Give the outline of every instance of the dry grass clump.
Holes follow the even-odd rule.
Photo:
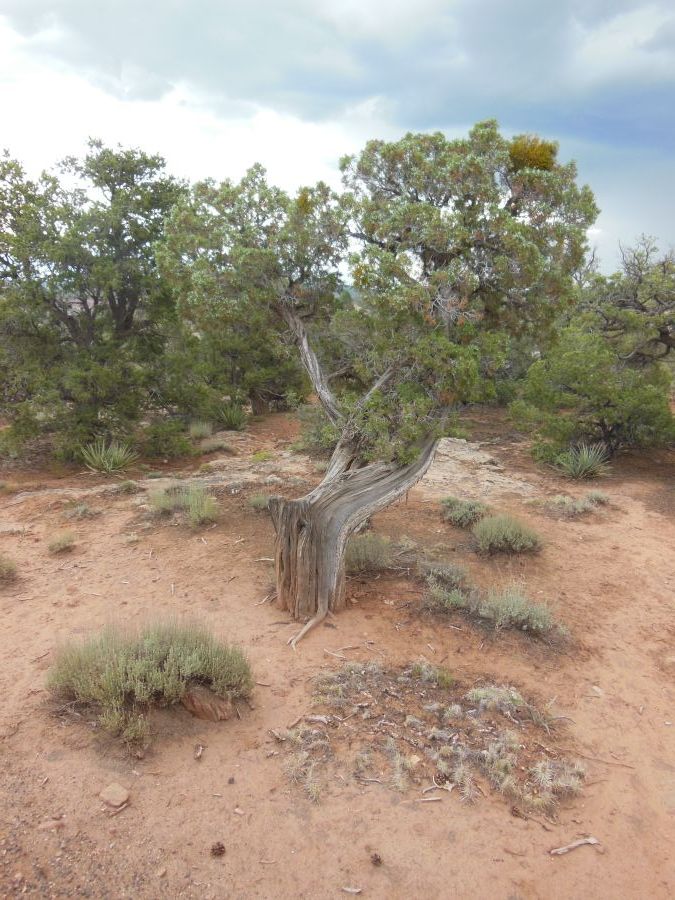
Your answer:
[[[610,501],[609,497],[605,494],[599,491],[591,491],[585,497],[576,499],[566,495],[557,495],[547,500],[541,501],[541,505],[550,513],[564,518],[574,518],[597,510],[598,506],[608,505]]]
[[[213,522],[217,519],[218,508],[216,499],[207,493],[202,485],[188,484],[175,484],[161,490],[153,491],[149,496],[150,509],[157,515],[171,515],[175,513],[182,513],[190,526],[194,527]]]
[[[350,574],[359,574],[372,573],[389,568],[393,562],[393,555],[391,543],[389,539],[373,532],[367,532],[352,536],[346,548],[345,561],[346,571]]]
[[[211,453],[220,451],[231,454],[234,454],[234,450],[223,438],[214,437],[212,438],[208,438],[202,441],[199,446],[200,451],[204,453]]]
[[[267,494],[258,493],[251,495],[248,499],[248,505],[256,511],[261,512],[269,509],[269,502],[272,496]]]
[[[10,558],[4,554],[0,554],[0,585],[10,583],[16,579],[18,570],[16,563]]]
[[[452,566],[449,577],[444,578],[441,569],[431,570],[426,577],[427,588],[423,601],[423,609],[435,613],[446,613],[460,611],[491,625],[496,629],[515,628],[537,636],[563,637],[566,632],[564,628],[556,623],[549,607],[542,603],[533,603],[518,584],[512,584],[502,588],[483,592],[466,584],[465,580],[452,575]]]
[[[204,685],[221,697],[232,699],[250,696],[253,684],[251,672],[245,656],[238,648],[218,642],[206,631],[195,625],[159,624],[146,627],[135,634],[126,633],[110,628],[98,636],[82,643],[66,645],[59,651],[49,678],[48,687],[55,701],[72,709],[81,708],[94,711],[101,728],[131,744],[145,743],[149,733],[147,713],[152,706],[168,706],[178,703],[192,684]]]
[[[137,493],[140,489],[136,482],[132,480],[125,480],[115,487],[114,490],[117,493],[128,495]]]
[[[466,528],[471,526],[487,515],[489,510],[487,506],[479,501],[465,500],[454,497],[449,497],[442,500],[441,503],[443,508],[442,515],[443,520],[448,522],[457,527]]]
[[[94,509],[86,503],[74,503],[69,505],[65,508],[63,513],[65,518],[70,519],[78,519],[91,518],[100,515],[100,510]]]
[[[64,531],[57,534],[51,538],[48,544],[48,549],[51,554],[59,554],[71,551],[75,545],[75,534],[71,531]]]
[[[351,778],[364,785],[374,782],[401,792],[413,789],[438,798],[454,790],[462,802],[473,803],[491,787],[522,810],[533,809],[552,817],[559,802],[581,790],[582,768],[558,756],[553,762],[543,752],[555,755],[556,721],[542,713],[513,686],[488,683],[470,686],[439,676],[440,670],[423,659],[404,668],[384,669],[377,663],[350,662],[340,670],[319,675],[314,682],[314,703],[326,710],[304,716],[303,722],[291,731],[272,732],[287,751],[285,771],[291,780],[302,785],[313,800],[318,797],[321,781]]]
[[[510,515],[503,514],[501,515],[485,517],[474,526],[473,533],[477,543],[478,551],[485,553],[512,553],[533,552],[539,550],[541,546],[540,538],[534,531]]]
[[[190,437],[195,440],[199,440],[211,437],[213,430],[213,426],[210,422],[204,421],[195,421],[190,424],[189,429]]]

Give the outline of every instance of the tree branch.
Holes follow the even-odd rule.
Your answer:
[[[325,377],[315,353],[310,346],[306,329],[302,320],[296,313],[292,306],[292,298],[282,300],[280,307],[281,314],[291,330],[300,352],[303,364],[312,383],[314,389],[326,413],[333,424],[338,425],[344,421],[343,415]]]

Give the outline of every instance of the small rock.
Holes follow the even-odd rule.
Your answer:
[[[165,867],[160,869],[155,872],[155,876],[159,879],[163,878],[165,877],[167,873],[167,869]]]
[[[243,816],[245,815],[244,811],[239,807],[235,807],[233,811],[235,815]]]
[[[372,865],[378,867],[383,864],[382,858],[377,852],[372,853],[370,858]]]
[[[231,785],[235,783],[235,778],[232,776],[231,775],[228,779],[228,784]]]
[[[233,716],[233,703],[228,699],[220,697],[205,687],[198,685],[194,685],[188,689],[181,699],[181,703],[191,714],[200,719],[217,722],[227,720]]]
[[[118,783],[110,783],[99,795],[100,799],[110,806],[119,808],[129,801],[129,791]]]

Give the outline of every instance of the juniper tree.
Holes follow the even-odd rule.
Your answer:
[[[208,214],[189,217],[192,239],[205,250],[192,259],[178,256],[181,264],[194,265],[199,276],[188,299],[192,304],[227,304],[243,298],[252,310],[268,309],[287,325],[318,399],[339,437],[322,482],[306,496],[295,500],[272,498],[270,508],[275,530],[278,603],[305,625],[289,642],[293,645],[328,613],[344,606],[344,553],[348,538],[365,520],[406,493],[427,471],[440,438],[451,429],[454,414],[461,404],[484,401],[494,396],[494,381],[507,356],[510,336],[536,332],[551,322],[573,295],[572,275],[583,261],[586,230],[597,214],[590,190],[576,186],[576,166],[558,162],[556,145],[527,135],[508,141],[491,121],[478,124],[465,139],[448,140],[441,134],[409,134],[397,142],[370,141],[359,155],[341,160],[345,190],[339,196],[322,183],[291,196],[269,185],[258,167],[237,184],[227,182],[211,193]],[[327,368],[314,338],[329,331],[332,360],[339,356],[339,380]],[[345,265],[350,266],[354,304],[335,303]]]

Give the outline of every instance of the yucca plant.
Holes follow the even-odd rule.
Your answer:
[[[555,467],[563,474],[571,478],[577,479],[598,477],[608,472],[608,453],[604,444],[582,445],[565,451],[557,456],[554,463]]]
[[[102,438],[80,448],[80,455],[88,468],[92,471],[109,474],[122,470],[138,459],[138,454],[127,444],[114,440],[108,443]]]
[[[245,427],[247,420],[247,416],[242,407],[234,403],[230,403],[222,405],[218,411],[218,420],[225,430],[241,430]]]

